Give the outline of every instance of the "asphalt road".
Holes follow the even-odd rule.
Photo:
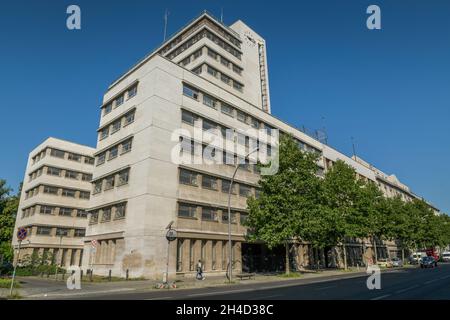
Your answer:
[[[258,283],[220,287],[215,287],[196,289],[152,291],[141,292],[103,293],[90,296],[81,296],[77,299],[121,299],[144,300],[254,300],[339,300],[380,300],[403,299],[441,299],[450,300],[450,264],[440,264],[436,269],[422,269],[418,268],[408,269],[400,269],[381,273],[381,290],[369,290],[366,285],[368,274],[354,274],[342,276],[331,276],[326,278],[304,279],[266,283]]]

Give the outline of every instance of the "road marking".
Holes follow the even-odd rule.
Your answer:
[[[145,300],[162,300],[167,299],[171,299],[174,297],[160,297],[156,298],[144,299]]]
[[[331,288],[338,287],[335,285],[331,285],[333,286],[328,286],[315,289],[317,290],[323,290]]]
[[[238,293],[252,291],[254,291],[254,289],[246,289],[242,290],[238,290],[222,291],[218,292],[204,293],[193,294],[187,295],[191,297],[195,296],[199,296],[216,295],[225,294]]]
[[[399,294],[413,289],[419,287],[418,285],[416,285],[403,289],[399,290],[394,293]]]
[[[442,280],[450,277],[450,275],[448,275],[446,276],[439,278]]]
[[[279,294],[277,295],[273,295],[260,297],[249,299],[250,300],[254,300],[267,299],[276,297],[280,297],[283,295],[279,295]]]
[[[425,284],[429,284],[439,280],[440,279],[433,279],[435,280],[430,280],[423,283]]]
[[[371,300],[380,300],[385,298],[391,296],[391,294],[388,294],[380,296],[370,299]]]
[[[45,296],[42,294],[38,294],[27,296],[32,298],[35,297],[48,297],[71,296],[95,295],[99,294],[108,293],[114,293],[128,291],[135,291],[135,289],[131,288],[123,288],[119,289],[110,290],[94,291],[78,292],[68,293],[53,293],[55,294],[50,293],[46,293]]]

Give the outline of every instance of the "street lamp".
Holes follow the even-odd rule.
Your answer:
[[[231,284],[232,280],[232,254],[231,233],[231,195],[232,187],[234,180],[236,174],[239,167],[239,161],[236,161],[235,169],[230,182],[228,194],[228,239],[229,259],[228,257],[229,263],[229,281]],[[258,151],[260,147],[257,147],[246,155],[244,158],[244,161],[253,153]]]

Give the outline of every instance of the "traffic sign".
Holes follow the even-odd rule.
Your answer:
[[[177,231],[174,229],[169,229],[166,234],[166,238],[169,242],[173,241],[177,239]]]
[[[23,228],[18,228],[17,236],[18,240],[22,241],[23,240],[27,237],[27,231],[26,229],[22,227]]]
[[[91,244],[92,248],[96,249],[94,248],[96,248],[98,244],[97,240],[93,239],[92,241],[91,239]]]

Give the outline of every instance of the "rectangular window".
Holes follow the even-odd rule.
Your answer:
[[[211,76],[217,77],[217,70],[216,70],[213,68],[209,66],[207,66],[207,70],[208,74],[213,75]]]
[[[196,51],[193,56],[194,56],[194,59],[196,59],[202,55],[202,49],[200,49]]]
[[[221,57],[220,60],[221,64],[227,67],[229,67],[230,63],[230,61],[229,61],[223,57]]]
[[[89,200],[90,198],[90,192],[86,191],[80,191],[79,194],[79,198],[81,199],[85,199]]]
[[[109,155],[108,160],[111,160],[117,157],[118,155],[118,146],[116,146],[112,147],[109,151]]]
[[[116,120],[118,121],[113,122],[111,130],[111,134],[112,134],[120,130],[121,126],[121,120]]]
[[[221,189],[223,193],[228,193],[229,191],[230,183],[232,183],[228,180],[222,180],[222,185]],[[233,183],[232,190],[231,189],[231,194],[236,194],[236,183]]]
[[[107,115],[108,114],[112,111],[112,103],[109,103],[103,107],[103,116]]]
[[[251,118],[251,126],[254,128],[259,129],[260,125],[259,121],[257,119],[253,118]]]
[[[100,131],[100,135],[99,139],[102,140],[108,137],[109,133],[109,126],[104,128]]]
[[[82,173],[82,181],[86,181],[89,182],[92,180],[92,174],[90,174]]]
[[[68,160],[77,161],[75,162],[80,162],[81,160],[81,155],[72,153],[68,153]]]
[[[137,92],[137,85],[129,89],[127,95],[128,95],[128,99],[132,98],[132,97],[136,96]]]
[[[196,214],[196,210],[197,208],[195,205],[187,204],[180,203],[178,209],[178,216],[180,217],[184,217],[195,218]]]
[[[66,178],[73,179],[78,179],[78,173],[74,171],[66,170],[65,175]]]
[[[107,222],[111,221],[111,207],[107,207],[109,208],[104,208],[102,211],[102,218],[101,222]]]
[[[85,161],[84,159],[85,164],[95,165],[94,164],[95,160],[93,159],[95,158],[85,156]]]
[[[217,129],[217,124],[208,120],[204,119],[203,120],[203,127],[202,125],[204,131],[210,130]]]
[[[114,188],[115,182],[115,175],[114,175],[107,177],[105,180],[105,190],[109,190],[113,188]]]
[[[180,169],[180,171],[179,182],[182,184],[197,186],[197,174],[194,172],[183,169]]]
[[[126,126],[132,123],[133,121],[134,123],[135,115],[135,111],[134,111],[132,112],[131,112],[125,115],[125,121],[124,126]]]
[[[115,99],[115,107],[118,107],[124,103],[124,96],[123,94],[121,95]]]
[[[87,218],[87,211],[86,211],[82,209],[78,209],[77,212],[76,216],[79,218]]]
[[[58,191],[58,188],[56,187],[48,186],[44,186],[44,193],[48,194],[57,195]]]
[[[72,214],[73,209],[69,208],[60,208],[59,211],[59,215],[62,216],[71,216]]]
[[[61,176],[61,169],[52,167],[47,167],[47,173],[48,175],[57,176]]]
[[[243,112],[239,110],[237,110],[237,119],[242,122],[246,123],[247,119],[247,115]]]
[[[217,101],[212,97],[206,94],[203,94],[203,104],[211,108],[216,109]]]
[[[222,73],[221,76],[221,81],[227,84],[230,84],[231,80],[231,78]]]
[[[47,236],[51,234],[51,228],[49,227],[37,227],[37,235],[45,235]]]
[[[198,100],[199,94],[198,90],[195,89],[186,85],[183,85],[183,94],[196,100]]]
[[[98,211],[92,211],[90,216],[90,220],[89,222],[90,224],[94,224],[98,223]]]
[[[209,221],[217,221],[217,213],[216,209],[208,207],[203,207],[202,210],[202,220]]]
[[[51,149],[50,155],[54,157],[60,158],[64,158],[65,154],[65,152],[60,150],[55,149]]]
[[[221,112],[229,116],[233,117],[233,107],[232,107],[229,105],[223,102],[221,104]]]
[[[118,186],[122,186],[123,185],[128,184],[129,178],[129,169],[126,169],[118,173]]]
[[[121,219],[125,218],[126,212],[126,204],[124,203],[122,204],[120,204],[116,205],[115,210],[115,220],[120,219]]]
[[[56,228],[56,236],[68,236],[69,234],[70,229],[64,228]]]
[[[190,56],[186,57],[188,58],[183,59],[180,63],[182,66],[185,66],[190,63]]]
[[[105,163],[106,156],[106,152],[102,152],[104,153],[99,154],[97,158],[97,166],[101,165],[101,164]]]
[[[233,87],[238,90],[241,91],[243,90],[243,85],[236,81],[233,81]]]
[[[184,122],[191,125],[195,125],[194,124],[197,119],[197,118],[193,113],[183,110],[182,111],[182,122]]]
[[[240,213],[240,224],[244,224],[246,221],[248,217],[248,214],[244,213]]]
[[[84,237],[85,235],[85,229],[75,229],[74,233],[74,237]]]
[[[202,187],[205,188],[209,189],[216,190],[218,189],[217,182],[218,179],[214,177],[205,175],[203,175],[202,180]]]
[[[40,214],[53,214],[53,211],[54,207],[48,206],[42,206],[41,204],[40,209]]]
[[[228,223],[228,211],[224,210],[223,212],[222,210],[222,222],[224,223]],[[235,212],[231,212],[231,223],[237,223],[236,214]]]
[[[191,71],[197,74],[198,75],[200,75],[202,71],[202,66],[200,66],[195,68]]]
[[[239,67],[233,64],[233,71],[240,75],[241,75],[242,71],[243,70]]]
[[[250,197],[251,195],[251,188],[245,185],[240,184],[239,187],[239,195],[245,197]]]
[[[217,53],[216,53],[212,50],[208,48],[208,56],[209,56],[215,60],[217,59]]]
[[[127,153],[127,152],[131,151],[132,147],[132,139],[129,139],[125,141],[122,144],[121,150],[121,154]]]
[[[76,190],[70,189],[63,189],[62,192],[62,196],[75,198],[76,192]]]

